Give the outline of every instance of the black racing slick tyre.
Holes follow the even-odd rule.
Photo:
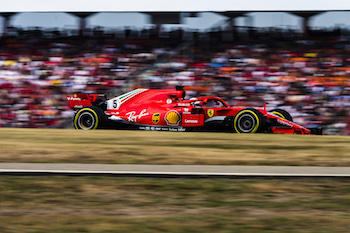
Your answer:
[[[266,129],[266,120],[262,113],[259,111],[255,109],[248,108],[242,110],[237,113],[233,121],[233,126],[234,130],[238,133],[257,133],[264,132]]]
[[[293,119],[291,115],[286,111],[282,109],[274,109],[269,112],[271,113],[289,121],[293,122]]]
[[[85,107],[81,109],[75,114],[74,121],[73,121],[75,129],[87,130],[91,130],[96,129],[103,127],[106,123],[107,121],[107,117],[104,113],[104,112],[101,108],[94,106],[88,106],[90,107]]]

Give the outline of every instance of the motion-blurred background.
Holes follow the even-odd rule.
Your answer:
[[[177,85],[184,85],[187,91],[186,98],[205,95],[220,96],[232,106],[244,106],[261,107],[266,103],[269,110],[278,107],[289,111],[296,122],[309,127],[323,127],[325,134],[350,135],[350,44],[349,11],[302,11],[268,12],[235,11],[219,12],[158,12],[136,13],[84,12],[66,13],[0,12],[0,89],[0,127],[61,128],[71,128],[74,113],[69,107],[65,96],[74,93],[101,93],[111,97],[138,87],[172,89]]]

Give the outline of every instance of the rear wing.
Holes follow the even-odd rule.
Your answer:
[[[73,110],[77,110],[87,106],[91,106],[96,105],[106,100],[106,96],[102,94],[75,94],[71,96],[67,96],[67,99],[70,105],[70,106]]]

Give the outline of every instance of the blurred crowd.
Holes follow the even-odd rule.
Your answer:
[[[74,113],[69,107],[66,96],[75,93],[101,93],[111,97],[138,87],[161,88],[173,88],[177,85],[184,85],[187,91],[187,98],[206,95],[221,97],[232,106],[262,107],[267,102],[267,109],[282,108],[290,112],[296,122],[309,127],[323,127],[326,134],[350,135],[350,40],[338,37],[322,37],[303,39],[294,38],[257,36],[252,38],[229,41],[199,37],[191,41],[173,40],[166,38],[117,39],[104,37],[100,36],[49,38],[34,37],[30,38],[10,37],[0,39],[0,127],[38,127],[61,128],[72,127],[72,120]]]

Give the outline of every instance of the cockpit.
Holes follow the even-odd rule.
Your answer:
[[[226,104],[219,99],[205,99],[203,100],[196,100],[192,102],[191,103],[192,106],[197,107],[212,108],[216,108],[229,107]]]

